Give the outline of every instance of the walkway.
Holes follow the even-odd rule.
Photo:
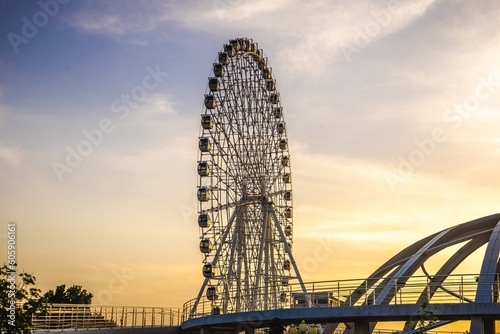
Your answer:
[[[365,328],[354,333],[368,333],[366,327],[370,321],[405,321],[418,318],[419,305],[369,305],[367,306],[348,306],[317,308],[309,308],[274,310],[249,312],[194,318],[184,322],[181,327],[183,332],[226,333],[234,334],[240,331],[251,333],[257,328],[268,327],[271,320],[278,317],[284,325],[299,324],[303,319],[307,323],[326,323],[349,322],[355,323],[355,327]],[[440,320],[470,320],[474,317],[479,317],[483,319],[495,319],[500,320],[500,304],[486,303],[484,304],[433,304],[428,307]]]

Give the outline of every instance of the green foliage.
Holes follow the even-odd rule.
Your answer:
[[[41,291],[36,288],[36,277],[27,273],[17,273],[15,270],[15,265],[3,265],[0,269],[0,332],[10,334],[25,333],[31,333],[30,328],[32,324],[32,318],[35,313],[43,313],[46,306],[44,300],[40,295]]]
[[[93,297],[92,293],[88,292],[79,285],[74,285],[66,289],[66,285],[63,284],[56,287],[55,291],[50,290],[43,295],[49,303],[66,304],[91,304],[92,299]]]
[[[428,302],[425,302],[420,305],[420,307],[418,311],[418,317],[417,326],[420,331],[420,333],[426,333],[427,331],[427,326],[429,326],[437,322],[439,320],[438,319],[433,312],[434,311],[429,310],[428,307],[429,306]]]

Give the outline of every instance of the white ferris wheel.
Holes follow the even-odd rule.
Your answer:
[[[200,230],[199,246],[203,259],[202,271],[204,281],[192,310],[194,313],[201,300],[210,302],[212,314],[284,308],[290,300],[290,283],[294,281],[304,287],[292,254],[293,242],[293,204],[292,179],[286,127],[279,93],[268,61],[259,45],[248,38],[237,38],[229,41],[219,53],[208,81],[201,118],[201,132],[199,138],[198,179],[198,223]]]

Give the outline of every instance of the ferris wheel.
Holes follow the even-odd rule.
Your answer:
[[[293,242],[293,225],[292,182],[287,133],[280,97],[269,63],[258,44],[247,38],[237,38],[229,41],[219,53],[208,81],[201,118],[201,131],[199,139],[199,154],[197,170],[199,176],[197,193],[198,203],[198,223],[200,230],[200,250],[203,259],[202,272],[204,280],[192,313],[201,299],[210,301],[213,314],[284,308],[288,305],[290,298],[290,282],[297,280],[304,286],[292,254]]]

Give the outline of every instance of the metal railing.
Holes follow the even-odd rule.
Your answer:
[[[137,328],[156,327],[179,326],[182,321],[182,317],[180,309],[176,308],[154,307],[118,306],[90,305],[80,304],[53,304],[47,306],[46,311],[33,316],[33,329],[38,331],[89,329],[118,328]]]
[[[389,277],[310,282],[305,283],[307,294],[303,293],[302,287],[298,284],[291,284],[281,288],[287,292],[280,296],[280,308],[355,306],[379,304],[413,304],[425,302],[434,303],[468,303],[476,301],[478,291],[484,293],[486,298],[479,298],[498,303],[500,286],[498,279],[492,284],[478,282],[478,274],[461,274],[463,275],[429,276],[417,276],[393,278]],[[159,307],[56,304],[48,305],[46,312],[36,314],[33,318],[33,329],[41,331],[46,330],[120,328],[134,328],[178,326],[185,320],[212,314],[216,305],[224,313],[223,295],[215,301],[212,295],[210,300],[204,295],[200,301],[193,299],[185,303],[182,309]],[[262,294],[251,292],[256,298],[258,307],[253,309],[258,311],[272,309],[272,305],[277,305],[276,301],[266,304],[261,302],[269,297]],[[252,310],[249,305],[246,309],[225,311],[231,313]],[[240,294],[251,294],[240,290]],[[498,277],[498,274],[491,274],[491,277]]]
[[[461,274],[459,275],[394,277],[385,277],[365,279],[353,279],[311,282],[305,283],[307,295],[303,294],[302,287],[298,284],[292,284],[282,289],[286,291],[285,302],[280,304],[282,308],[324,307],[347,306],[356,306],[382,304],[396,305],[401,304],[413,304],[425,302],[438,303],[472,303],[476,298],[477,291],[481,291],[491,302],[498,302],[500,286],[498,279],[493,284],[478,283],[478,274]],[[190,300],[183,305],[182,312],[186,318],[199,317],[209,315],[213,312],[214,306],[220,308],[221,313],[225,312],[222,294],[217,300],[210,300],[204,295],[199,302],[195,299]],[[240,291],[239,295],[255,295],[259,301],[268,297],[261,293]],[[250,306],[259,305],[252,310],[260,311],[270,309],[261,303]],[[238,310],[231,310],[226,313],[251,311],[242,307]],[[498,274],[491,274],[491,277],[498,277]],[[196,309],[192,312],[195,305]]]

